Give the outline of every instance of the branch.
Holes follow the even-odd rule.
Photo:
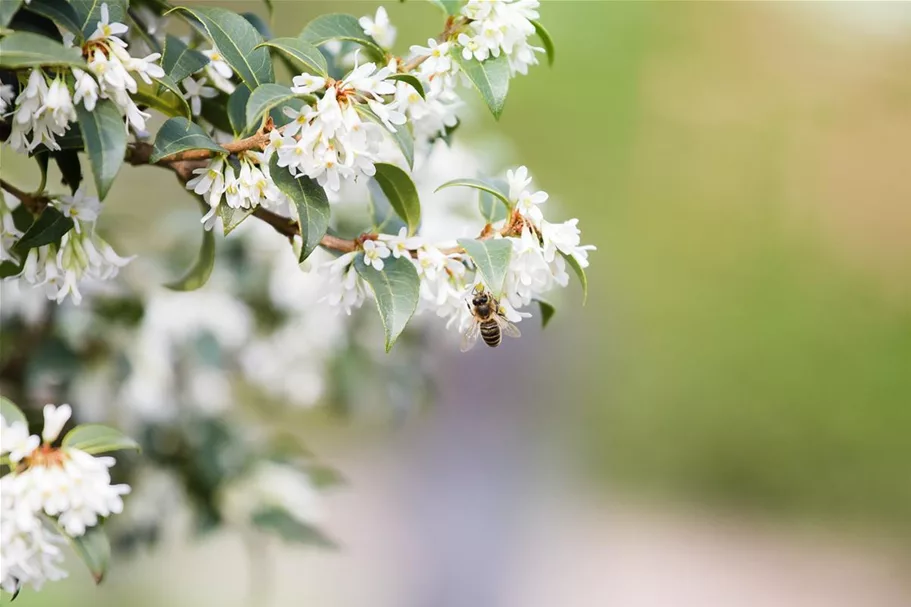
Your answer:
[[[46,196],[38,194],[30,194],[20,190],[5,180],[0,179],[0,188],[1,188],[15,197],[33,214],[40,214],[48,204],[49,198]]]

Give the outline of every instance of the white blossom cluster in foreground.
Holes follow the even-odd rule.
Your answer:
[[[123,484],[112,484],[109,470],[116,461],[110,457],[96,457],[76,448],[52,446],[72,413],[69,405],[54,406],[49,404],[44,407],[44,425],[41,437],[30,435],[24,421],[9,422],[0,415],[0,454],[11,469],[0,481],[0,587],[12,594],[25,585],[38,590],[44,582],[65,577],[66,573],[61,567],[65,537],[78,538],[102,519],[121,512],[123,508],[122,496],[130,492],[130,486]]]
[[[83,49],[87,56],[87,71],[76,68],[70,69],[76,84],[71,91],[64,73],[57,69],[53,78],[40,68],[31,69],[26,85],[12,103],[12,129],[8,142],[14,150],[24,153],[33,151],[41,144],[52,150],[60,150],[57,141],[77,119],[76,104],[82,103],[85,109],[90,112],[94,110],[99,99],[110,99],[136,132],[143,133],[150,114],[140,110],[130,95],[138,92],[136,77],[151,85],[154,78],[164,77],[164,71],[156,62],[161,56],[157,52],[142,58],[130,56],[127,43],[120,37],[128,31],[128,27],[121,23],[109,21],[109,12],[106,4],[102,4],[101,17],[93,34],[87,39]],[[8,93],[0,92],[0,113],[6,113],[9,100]],[[72,46],[73,37],[71,33],[65,41]]]
[[[128,264],[134,257],[125,258],[118,255],[113,249],[95,230],[95,223],[103,207],[97,198],[85,194],[82,188],[70,196],[62,196],[50,201],[51,206],[73,221],[74,228],[63,235],[59,245],[49,244],[30,249],[24,261],[23,269],[19,277],[31,286],[43,289],[47,298],[61,303],[69,297],[77,304],[83,299],[79,286],[85,279],[108,280],[116,276],[121,268]],[[14,226],[13,211],[20,205],[18,200],[5,192],[0,202],[0,222],[2,229],[0,236],[0,261],[12,260],[12,246],[24,235]]]

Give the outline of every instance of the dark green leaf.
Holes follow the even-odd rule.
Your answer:
[[[555,307],[550,303],[544,300],[540,299],[536,299],[540,309],[541,315],[542,328],[545,328],[555,313]]]
[[[77,190],[82,180],[82,175],[81,166],[78,153],[73,150],[62,150],[53,154],[54,159],[62,175],[62,183],[68,186],[73,194]]]
[[[178,83],[189,76],[201,70],[209,63],[209,59],[202,53],[188,47],[177,37],[167,34],[164,51],[161,61],[161,65],[166,74],[174,81]]]
[[[415,311],[419,300],[420,279],[411,261],[403,257],[396,258],[391,255],[384,259],[384,269],[378,272],[374,267],[365,265],[363,253],[357,255],[354,262],[356,270],[362,279],[366,281],[373,291],[385,333],[385,351],[389,352]]]
[[[76,109],[83,138],[84,146],[89,158],[99,198],[103,200],[107,194],[122,164],[127,146],[127,135],[123,120],[116,106],[109,100],[99,100],[94,110],[89,113],[82,104],[77,104]]]
[[[180,106],[181,105],[188,120],[192,118],[191,109],[188,103],[177,84],[170,76],[166,75],[162,77],[154,79],[156,81],[165,89],[171,92]]]
[[[114,451],[129,449],[138,451],[140,448],[139,444],[116,429],[98,424],[83,424],[75,427],[66,434],[61,443],[63,447],[78,449],[92,455]]]
[[[0,264],[0,278],[5,278],[19,275],[23,269],[25,260],[23,255],[23,258],[20,262],[4,261]]]
[[[387,128],[376,114],[370,110],[368,106],[364,104],[355,104],[356,111],[364,117],[382,127],[385,131],[389,133],[401,151],[409,167],[413,167],[414,161],[414,144],[413,137],[407,125],[397,125],[395,132],[391,132]]]
[[[47,174],[49,162],[49,151],[45,150],[36,152],[33,156],[38,164],[41,175],[41,180],[42,188],[45,188],[47,183]]]
[[[81,22],[76,12],[70,4],[56,0],[32,0],[26,6],[27,10],[41,15],[50,19],[63,28],[68,30],[77,36],[77,39],[82,39],[82,31]],[[8,0],[1,0],[4,4]]]
[[[266,22],[260,17],[257,14],[249,12],[245,12],[240,15],[249,22],[265,40],[273,37],[271,30]]]
[[[469,187],[486,192],[494,196],[510,209],[510,204],[508,194],[498,184],[478,179],[463,178],[447,182],[436,188],[435,193],[445,188],[460,186]]]
[[[398,234],[402,227],[407,227],[405,223],[399,218],[382,189],[376,180],[370,179],[367,183],[369,194],[371,216],[373,220],[375,231],[394,234]]]
[[[4,28],[8,26],[13,17],[17,12],[22,4],[22,0],[2,0],[0,3],[0,27]]]
[[[69,0],[81,24],[82,32],[86,38],[92,35],[97,28],[97,24],[101,19],[101,12],[102,4],[106,3],[108,7],[109,17],[109,22],[116,22],[125,23],[128,16],[128,0]]]
[[[482,279],[487,287],[496,297],[500,297],[503,293],[506,276],[512,252],[512,242],[508,239],[491,239],[485,240],[459,239],[458,243],[472,259]]]
[[[17,31],[6,36],[0,40],[0,67],[9,68],[18,68],[40,66],[72,66],[86,69],[86,65],[79,50],[75,48],[66,48],[61,44],[41,35],[28,32]]]
[[[535,28],[536,32],[544,47],[548,60],[548,65],[552,66],[555,59],[555,47],[552,38],[547,30],[537,21],[532,21],[532,23]]]
[[[251,522],[257,527],[275,534],[287,541],[315,545],[325,548],[337,548],[337,544],[320,530],[291,516],[287,511],[281,508],[270,506],[254,513]]]
[[[228,98],[227,105],[227,115],[234,133],[238,136],[246,134],[246,107],[251,95],[250,89],[243,87],[237,87],[234,91]]]
[[[219,208],[219,216],[221,217],[223,225],[223,233],[226,237],[247,218],[251,215],[254,209],[235,209],[223,204]]]
[[[324,190],[316,182],[305,176],[295,177],[291,175],[287,168],[278,167],[275,155],[270,165],[270,174],[277,187],[287,196],[291,199],[297,212],[302,240],[300,262],[304,261],[319,244],[322,238],[326,233],[329,225],[330,211],[328,199]]]
[[[376,163],[376,173],[373,178],[379,185],[394,210],[406,223],[409,234],[414,234],[420,224],[421,216],[420,199],[415,185],[407,173],[395,165],[383,163]]]
[[[572,255],[568,255],[561,252],[561,254],[569,266],[573,269],[579,280],[583,290],[583,306],[587,302],[588,286],[586,274],[583,268],[579,264],[577,260]]]
[[[426,99],[425,92],[423,86],[417,78],[410,74],[394,74],[386,78],[388,80],[392,80],[404,82],[410,85],[415,89],[422,99]]]
[[[448,16],[455,16],[459,15],[462,3],[462,0],[429,0],[434,4],[441,8]]]
[[[214,142],[200,126],[182,117],[174,117],[165,122],[160,129],[156,137],[150,162],[155,163],[164,158],[186,150],[203,149],[210,150],[214,152],[227,154],[226,150]]]
[[[30,249],[57,242],[64,235],[73,228],[73,221],[61,213],[56,208],[48,206],[32,224],[15,246],[16,250],[24,253]]]
[[[106,533],[99,524],[86,530],[84,535],[73,538],[63,533],[70,541],[76,553],[88,568],[96,584],[102,581],[110,560],[111,551],[109,542]]]
[[[492,57],[480,63],[473,58],[466,59],[462,56],[460,47],[452,47],[451,56],[479,92],[495,118],[498,120],[503,111],[509,87],[509,65],[505,54],[501,53],[499,57]]]
[[[372,59],[381,61],[385,56],[385,52],[373,38],[365,34],[356,17],[345,14],[327,14],[316,18],[308,24],[301,33],[299,37],[312,45],[319,46],[331,40],[337,40],[350,41],[361,45],[366,48]]]
[[[179,7],[173,10],[186,11],[200,22],[220,54],[239,76],[246,86],[252,90],[259,85],[275,81],[270,55],[267,49],[256,47],[264,41],[255,28],[242,16],[222,8],[212,7]]]
[[[291,99],[298,97],[291,89],[285,86],[277,84],[265,84],[256,88],[252,93],[247,101],[245,115],[245,123],[247,126],[247,130],[253,130],[259,127],[264,115],[273,108]]]
[[[15,422],[23,422],[28,426],[27,419],[22,411],[10,400],[4,397],[0,396],[0,413],[8,425],[11,425]]]
[[[34,217],[30,211],[25,206],[20,204],[12,212],[13,223],[16,229],[24,233],[34,222]]]
[[[325,58],[319,50],[311,44],[299,38],[282,37],[264,42],[262,46],[267,46],[276,49],[291,59],[304,67],[306,71],[325,77],[329,74]]]
[[[203,230],[202,240],[199,253],[196,261],[194,264],[181,279],[164,285],[166,288],[177,291],[190,291],[195,290],[205,285],[213,269],[215,261],[215,239],[213,230]]]
[[[232,132],[233,128],[228,116],[227,107],[229,98],[225,93],[220,93],[214,98],[202,100],[202,107],[201,116],[209,123],[221,131],[226,132]],[[245,87],[236,87],[234,95],[238,90],[243,89],[249,94],[249,90]],[[240,116],[242,122],[244,109],[242,106]]]

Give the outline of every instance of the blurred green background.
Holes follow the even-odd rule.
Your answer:
[[[500,129],[514,143],[509,164],[526,164],[563,213],[580,218],[584,241],[598,245],[589,272],[591,291],[586,308],[580,308],[578,290],[564,297],[550,332],[534,343],[542,349],[535,359],[548,378],[543,400],[558,410],[569,443],[577,446],[584,475],[602,486],[806,520],[822,520],[904,534],[911,530],[911,11],[908,4],[652,3],[543,2],[542,19],[556,41],[557,61],[512,81],[505,113],[497,124],[481,110],[458,136],[483,140],[484,133]],[[325,12],[372,13],[378,3],[275,1],[274,34],[295,35],[310,17]],[[440,13],[426,2],[385,3],[399,31],[397,52],[439,30]],[[131,171],[110,198],[114,222],[127,218],[140,196],[150,202],[178,185],[159,186],[160,176]],[[39,604],[55,594],[22,596],[21,605]],[[255,2],[233,2],[231,9],[265,11]],[[203,578],[217,584],[217,573],[200,570]]]

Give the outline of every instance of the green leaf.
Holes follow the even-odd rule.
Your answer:
[[[66,48],[61,44],[44,36],[28,32],[16,31],[0,39],[0,67],[13,69],[26,67],[45,66],[71,66],[87,69],[86,65],[79,50],[75,48]]]
[[[102,581],[108,566],[111,554],[110,544],[104,529],[99,525],[87,529],[84,535],[75,538],[63,533],[61,534],[68,538],[76,553],[88,568],[96,584]]]
[[[215,242],[214,231],[204,229],[198,257],[194,264],[181,279],[164,285],[166,288],[177,291],[190,291],[195,290],[205,285],[213,269],[215,261]]]
[[[502,204],[498,198],[486,191],[479,191],[478,207],[481,215],[488,224],[492,224],[505,219],[508,214],[508,210],[506,206]]]
[[[62,183],[68,186],[73,194],[78,189],[83,177],[78,153],[73,150],[61,150],[52,155],[62,175]]]
[[[446,188],[460,186],[469,187],[489,193],[501,201],[509,209],[511,207],[508,195],[499,184],[478,179],[464,178],[449,181],[436,188],[435,193]]]
[[[248,217],[253,213],[254,209],[235,209],[223,204],[219,208],[218,212],[223,224],[223,231],[224,237],[228,235]]]
[[[408,129],[407,125],[398,125],[393,133],[383,123],[381,119],[364,104],[355,104],[355,110],[364,117],[382,127],[384,131],[390,135],[401,151],[409,167],[413,167],[414,159],[414,142],[412,134]]]
[[[385,351],[389,352],[415,311],[419,300],[420,279],[411,261],[403,257],[397,258],[390,255],[384,261],[384,267],[381,272],[365,264],[363,253],[357,255],[354,262],[356,270],[362,279],[366,281],[373,291],[385,333]]]
[[[202,109],[201,114],[202,118],[218,129],[224,132],[232,132],[233,129],[227,112],[228,94],[220,93],[214,98],[202,100]],[[235,94],[240,90],[244,90],[249,94],[250,90],[243,86],[235,88]],[[240,113],[241,121],[243,120],[243,106]]]
[[[192,118],[190,105],[184,97],[182,92],[176,82],[171,77],[167,75],[153,79],[164,88],[171,92],[176,99],[178,103],[183,108],[183,112],[186,116],[188,120]]]
[[[265,46],[273,48],[279,51],[289,58],[303,66],[307,71],[324,77],[328,76],[328,69],[325,57],[322,54],[315,46],[299,38],[283,37],[264,42],[261,46]]]
[[[540,309],[541,315],[542,328],[546,327],[555,313],[555,307],[550,303],[544,300],[540,299],[536,299]]]
[[[23,270],[25,258],[23,258],[20,262],[8,261],[3,261],[0,265],[0,278],[5,278],[19,275]]]
[[[312,45],[319,46],[331,40],[339,40],[355,42],[366,48],[372,59],[383,61],[386,53],[371,36],[365,34],[356,17],[346,14],[327,14],[316,18],[308,24],[301,33],[299,37]]]
[[[69,0],[81,24],[82,32],[86,38],[92,35],[96,31],[98,22],[101,20],[101,12],[102,4],[106,3],[108,7],[109,17],[109,22],[116,22],[125,23],[128,17],[128,0]]]
[[[139,444],[116,429],[100,424],[83,424],[75,427],[66,434],[61,443],[63,447],[78,449],[92,455],[125,449],[140,450]]]
[[[587,302],[588,286],[586,274],[584,270],[573,256],[561,252],[561,254],[569,266],[573,269],[579,280],[583,290],[583,306]]]
[[[27,10],[41,15],[48,18],[61,27],[68,30],[76,35],[78,39],[82,39],[82,31],[81,22],[76,12],[70,4],[56,0],[32,0],[26,6]],[[7,0],[1,0],[5,4]]]
[[[419,196],[415,185],[407,173],[395,165],[383,163],[375,163],[376,173],[372,179],[376,181],[382,190],[392,207],[401,219],[405,220],[410,236],[415,233],[420,224],[421,216],[421,209]]]
[[[264,41],[253,25],[241,16],[225,9],[214,7],[179,7],[173,10],[186,11],[200,22],[214,45],[225,60],[235,71],[247,87],[253,90],[259,85],[275,81],[269,50],[257,47]]]
[[[283,85],[275,84],[265,84],[256,88],[252,93],[247,101],[245,115],[245,122],[248,131],[259,127],[264,115],[273,108],[291,99],[298,97],[291,89]]]
[[[73,221],[55,208],[48,205],[15,245],[17,251],[24,252],[37,247],[57,242],[64,235],[73,228]]]
[[[504,291],[505,280],[512,252],[512,242],[508,239],[491,239],[485,240],[459,239],[458,243],[472,259],[483,281],[487,287],[496,297],[500,297]]]
[[[407,228],[406,224],[401,220],[394,210],[389,200],[376,180],[370,179],[367,183],[369,194],[370,211],[374,227],[374,231],[394,234],[398,234],[402,227]]]
[[[238,137],[247,133],[246,126],[246,107],[252,93],[247,87],[237,87],[234,91],[228,98],[226,109],[231,128]]]
[[[320,530],[291,516],[285,509],[273,506],[269,506],[254,513],[251,518],[252,524],[261,529],[271,532],[288,541],[319,546],[323,548],[337,548],[337,544]]]
[[[455,16],[459,15],[462,3],[462,0],[429,0],[434,4],[441,8],[448,16]]]
[[[270,175],[278,188],[291,199],[297,212],[302,242],[301,252],[299,260],[304,261],[319,244],[328,229],[330,218],[330,210],[327,196],[323,188],[306,176],[295,177],[291,175],[287,168],[282,168],[277,165],[277,154],[270,163]]]
[[[178,38],[169,34],[166,38],[164,50],[161,61],[161,65],[166,74],[174,81],[179,83],[184,79],[201,70],[209,63],[209,59],[201,52],[191,49]]]
[[[182,117],[174,117],[164,123],[156,136],[150,162],[155,163],[162,159],[177,153],[188,150],[201,149],[210,150],[217,153],[228,154],[226,150],[214,142],[200,126]]]
[[[127,144],[127,135],[123,120],[116,106],[109,100],[99,100],[94,110],[89,113],[82,104],[77,104],[76,109],[85,149],[89,157],[99,199],[105,198],[123,162]]]
[[[8,425],[10,425],[15,422],[23,422],[28,426],[27,419],[22,411],[10,400],[4,397],[0,396],[0,413]]]
[[[274,37],[268,25],[261,17],[254,13],[250,12],[245,12],[240,15],[249,22],[265,40]]]
[[[8,26],[13,17],[19,9],[22,3],[22,0],[3,0],[0,4],[0,27],[5,28]]]
[[[450,52],[453,60],[457,62],[461,69],[480,93],[484,101],[496,119],[500,117],[503,111],[508,91],[510,78],[508,61],[505,54],[501,53],[499,57],[492,57],[480,63],[473,58],[466,59],[462,56],[460,48],[454,46]]]
[[[391,80],[404,82],[410,85],[415,89],[422,99],[426,99],[424,88],[420,81],[414,76],[410,74],[394,74],[387,77],[386,80]]]
[[[537,21],[531,21],[532,25],[534,26],[535,30],[543,45],[547,56],[549,66],[553,65],[555,58],[555,47],[551,36],[547,30]]]

